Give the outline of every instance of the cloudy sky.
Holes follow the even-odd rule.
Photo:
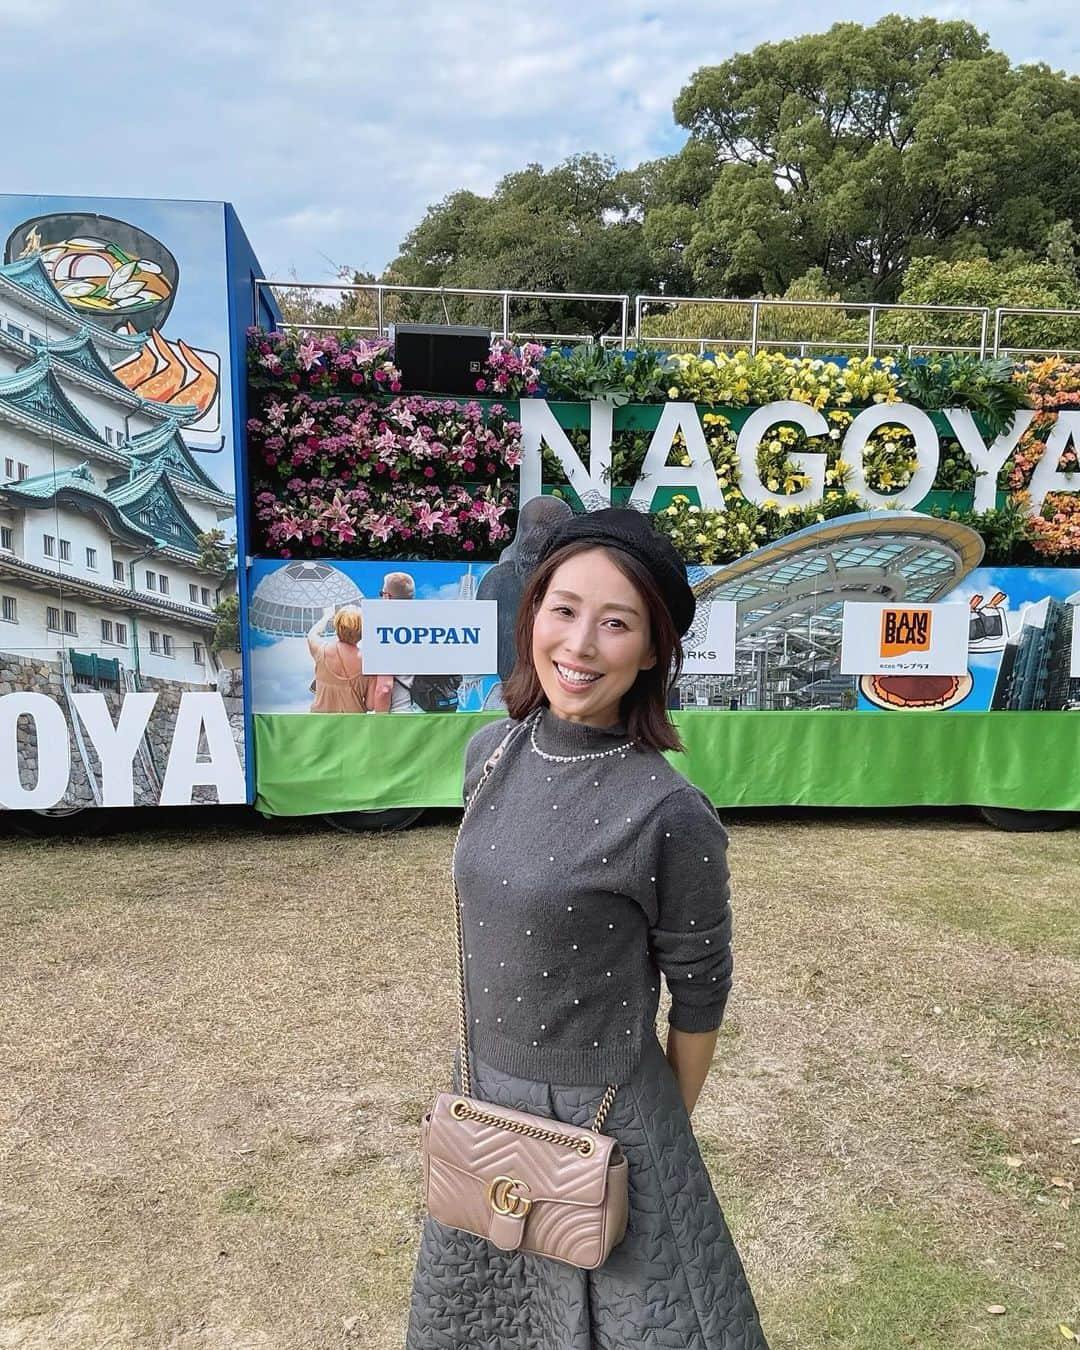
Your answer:
[[[263,0],[156,0],[134,5],[113,0],[0,0],[0,82],[7,111],[0,192],[226,199],[234,204],[269,276],[324,280],[338,263],[378,272],[428,206],[460,186],[487,193],[502,174],[533,160],[549,166],[580,150],[613,154],[622,167],[678,149],[685,135],[672,121],[671,102],[693,71],[766,41],[787,38],[836,21],[870,22],[888,11],[972,20],[1015,62],[1045,61],[1055,68],[1080,73],[1080,23],[1067,0],[928,0],[920,4],[838,0],[820,10],[766,0],[751,5],[720,0],[661,6],[654,0],[549,0],[543,5],[516,5],[510,0],[356,0],[346,5]]]

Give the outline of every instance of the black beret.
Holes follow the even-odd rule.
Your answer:
[[[662,596],[680,637],[688,631],[694,619],[696,601],[688,581],[685,564],[670,540],[656,532],[645,514],[631,508],[606,508],[575,515],[558,523],[548,536],[540,552],[538,563],[542,563],[556,550],[569,543],[580,540],[590,540],[599,545],[619,548],[637,560],[649,572]]]

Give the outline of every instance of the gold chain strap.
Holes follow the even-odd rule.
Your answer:
[[[518,728],[513,728],[486,763],[482,775],[466,803],[453,848],[451,870],[455,903],[455,931],[458,969],[460,1065],[462,1091],[465,1096],[471,1096],[471,1073],[469,1061],[467,1013],[465,993],[465,959],[460,898],[456,882],[455,865],[457,848],[465,822],[474,803],[506,747],[517,731],[524,730],[525,722]],[[484,1112],[477,1112],[462,1102],[455,1102],[451,1112],[458,1119],[471,1118],[498,1125],[517,1132],[567,1145],[586,1156],[592,1153],[591,1141],[553,1131],[546,1131]],[[609,1085],[589,1130],[600,1132],[617,1090],[617,1085]],[[588,1152],[582,1152],[582,1145],[589,1145]],[[463,1108],[467,1114],[461,1114],[457,1108]]]

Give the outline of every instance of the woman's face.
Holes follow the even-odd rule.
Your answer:
[[[553,712],[562,719],[600,727],[611,726],[620,720],[620,699],[633,684],[640,670],[651,668],[656,662],[647,607],[635,585],[617,568],[602,548],[584,550],[562,563],[553,574],[535,615],[532,643],[532,660],[542,687]]]

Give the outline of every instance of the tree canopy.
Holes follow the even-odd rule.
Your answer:
[[[912,263],[996,262],[1075,266],[1080,205],[1080,80],[1042,64],[1014,66],[970,23],[890,15],[871,25],[839,23],[822,33],[765,45],[694,73],[675,101],[674,115],[689,137],[676,154],[621,171],[609,156],[582,153],[549,170],[533,163],[504,177],[489,196],[458,190],[428,209],[381,280],[419,286],[724,296],[784,295],[810,276],[812,292],[884,302],[898,299]],[[512,327],[553,333],[613,331],[617,313],[570,302],[548,302],[513,309]],[[452,305],[449,300],[396,302],[400,318],[419,316],[501,322],[496,302]],[[941,274],[917,270],[920,284]],[[975,268],[968,280],[994,271]]]

